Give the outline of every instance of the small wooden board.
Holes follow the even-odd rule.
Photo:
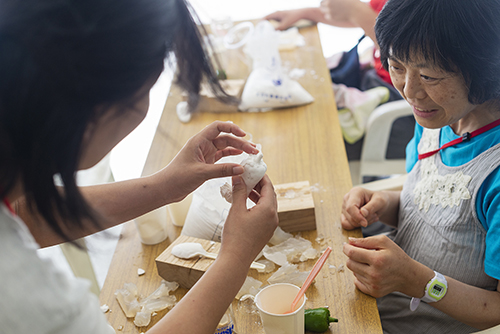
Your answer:
[[[155,259],[157,267],[158,273],[162,278],[168,281],[175,281],[182,287],[190,289],[201,277],[210,266],[214,260],[203,257],[197,257],[187,260],[178,258],[171,254],[171,251],[174,246],[181,243],[190,242],[196,242],[201,244],[205,250],[211,253],[218,253],[220,249],[220,243],[202,239],[181,235],[164,251]]]
[[[275,185],[275,191],[277,195],[278,207],[279,226],[286,232],[295,232],[312,230],[316,230],[316,224],[314,202],[309,181],[301,181],[292,183]]]

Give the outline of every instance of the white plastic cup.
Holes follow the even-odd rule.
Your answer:
[[[192,193],[188,194],[181,202],[172,203],[167,206],[173,225],[180,227],[184,226],[185,220],[191,204],[192,200]]]
[[[304,334],[304,309],[306,300],[305,296],[301,299],[292,313],[284,314],[290,310],[292,302],[301,288],[294,285],[286,283],[276,283],[268,286],[260,291],[255,297],[255,304],[258,308],[264,329],[265,334]]]
[[[164,206],[143,215],[135,219],[136,226],[140,239],[143,244],[150,245],[158,244],[166,239],[168,235],[167,232],[167,215],[166,207]]]

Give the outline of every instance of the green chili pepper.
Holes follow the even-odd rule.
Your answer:
[[[319,308],[311,309],[307,309],[304,311],[305,321],[305,330],[313,332],[323,332],[327,331],[331,322],[338,322],[338,319],[331,317],[329,309],[325,307],[321,307]]]

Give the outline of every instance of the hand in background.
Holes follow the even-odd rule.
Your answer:
[[[343,251],[348,258],[346,265],[354,274],[356,287],[363,292],[376,298],[384,296],[392,292],[397,291],[411,295],[423,291],[424,284],[434,275],[432,270],[410,258],[401,248],[385,235],[379,235],[362,239],[358,238],[349,238],[349,243],[344,244]],[[417,275],[424,276],[423,280],[417,280]],[[416,282],[420,282],[419,289],[414,287]],[[418,298],[422,295],[414,295]]]
[[[344,229],[351,230],[360,227],[365,227],[379,220],[379,216],[383,215],[388,206],[389,199],[384,192],[375,192],[359,187],[355,187],[344,196],[342,208],[341,224]]]
[[[268,15],[263,19],[270,20],[274,20],[279,22],[278,26],[274,29],[279,30],[285,30],[289,28],[298,21],[305,18],[304,9],[297,9],[293,10],[278,11]]]

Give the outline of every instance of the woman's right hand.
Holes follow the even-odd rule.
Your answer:
[[[343,199],[341,222],[342,227],[347,230],[351,230],[360,227],[365,227],[379,220],[388,208],[390,199],[385,192],[374,192],[361,187],[355,187],[346,194]]]
[[[243,261],[244,265],[249,265],[255,258],[273,235],[274,231],[278,225],[277,202],[275,191],[269,178],[266,174],[257,185],[249,197],[257,204],[248,210],[246,205],[247,197],[246,186],[241,176],[233,176],[232,181],[233,186],[232,205],[223,228],[221,249],[219,254],[232,256],[239,261]]]

